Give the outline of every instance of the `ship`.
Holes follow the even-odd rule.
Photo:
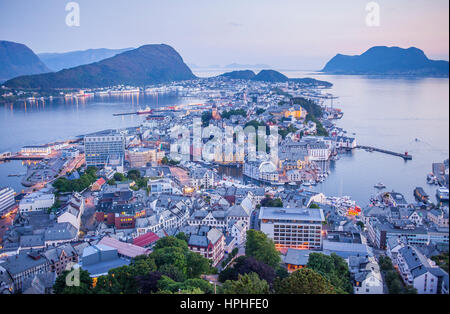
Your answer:
[[[144,108],[146,109],[140,109],[135,113],[139,115],[144,114],[150,114],[154,111],[148,107]]]
[[[442,201],[449,201],[449,189],[445,187],[440,187],[436,190],[436,194],[439,200]]]
[[[382,189],[387,187],[382,183],[380,182],[375,185],[374,186],[375,188]]]

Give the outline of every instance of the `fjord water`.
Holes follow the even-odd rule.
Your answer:
[[[402,158],[379,153],[360,150],[341,156],[340,160],[332,162],[330,175],[325,182],[312,188],[331,196],[349,195],[361,205],[367,204],[370,196],[377,192],[373,185],[381,181],[391,190],[402,192],[408,201],[413,201],[413,188],[421,185],[430,196],[434,196],[436,187],[427,185],[426,176],[431,170],[431,163],[440,162],[449,157],[449,80],[445,78],[397,78],[354,76],[335,76],[299,71],[280,71],[289,77],[311,77],[331,82],[335,85],[328,91],[339,97],[333,104],[344,111],[344,117],[336,124],[348,131],[348,136],[355,136],[359,145],[369,145],[402,153],[406,151],[413,156],[413,160],[405,162]],[[22,103],[0,107],[1,130],[0,137],[0,151],[15,151],[26,145],[46,143],[104,129],[137,125],[145,118],[141,116],[128,116],[114,117],[111,113],[135,111],[140,108],[171,104],[197,102],[196,100],[160,95],[161,96],[129,97],[91,101],[62,103],[56,102],[30,106]],[[21,188],[18,177],[7,177],[7,175],[26,172],[19,161],[0,165],[0,186],[7,185],[13,186],[18,192]],[[203,70],[194,74],[203,77],[220,74],[224,70]]]

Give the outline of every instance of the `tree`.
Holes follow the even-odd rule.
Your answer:
[[[307,267],[315,271],[330,280],[331,284],[335,287],[337,293],[352,293],[353,289],[350,279],[350,275],[347,264],[343,258],[334,253],[329,256],[324,254],[318,253],[311,253],[308,260]]]
[[[239,275],[238,280],[232,281],[228,280],[223,284],[222,290],[224,294],[269,294],[269,286],[267,281],[260,279],[256,273],[253,272],[249,274]]]
[[[113,177],[114,180],[117,181],[122,182],[126,180],[126,178],[122,173],[116,172]]]
[[[263,199],[262,198],[260,205],[261,203],[261,207],[283,207],[283,204],[281,199],[280,198],[274,199],[267,197]]]
[[[309,208],[316,209],[320,209],[320,206],[315,203],[311,203],[309,207]]]
[[[292,273],[289,277],[282,279],[278,278],[275,280],[274,287],[276,293],[279,294],[336,294],[335,289],[328,279],[327,279],[313,270],[308,268],[302,268]]]
[[[182,269],[174,265],[170,264],[164,264],[158,269],[162,274],[167,276],[171,278],[173,280],[177,282],[182,282],[186,280],[187,278],[185,269]]]
[[[89,272],[79,268],[75,270],[67,270],[62,273],[56,278],[53,288],[55,294],[92,294],[92,287],[93,281],[90,276]],[[79,286],[66,286],[66,278],[70,279],[71,273],[75,276],[79,275]]]
[[[160,248],[153,251],[151,255],[154,259],[159,271],[162,267],[167,264],[177,268],[186,276],[187,270],[187,265],[186,261],[185,252],[182,248],[178,247],[163,247],[165,248]]]
[[[183,251],[187,251],[188,247],[187,242],[176,237],[171,236],[167,236],[162,238],[157,241],[154,247],[154,251],[155,250],[162,248],[171,247],[178,247],[182,249]]]
[[[281,260],[279,252],[276,249],[273,241],[267,237],[267,235],[262,232],[251,229],[247,231],[246,250],[246,255],[251,256],[260,261],[272,267],[272,268],[276,268],[280,264]]]
[[[360,227],[361,230],[365,229],[364,228],[364,223],[361,221],[359,221],[355,224]]]
[[[192,252],[188,252],[186,257],[187,267],[187,276],[190,278],[196,278],[203,274],[209,273],[211,267],[210,265],[210,261],[198,253]]]
[[[180,240],[185,241],[187,243],[188,243],[189,237],[183,232],[179,232],[175,237]]]
[[[236,269],[237,273],[242,275],[244,274],[255,273],[262,279],[266,280],[270,285],[275,278],[275,272],[273,268],[262,262],[250,256],[245,256],[245,257],[237,259],[236,264],[235,262],[234,268]]]
[[[149,274],[143,276],[139,276],[136,278],[138,286],[138,293],[144,294],[148,294],[157,292],[158,290],[158,282],[161,278],[163,276],[161,272],[155,271],[153,272],[147,273]]]

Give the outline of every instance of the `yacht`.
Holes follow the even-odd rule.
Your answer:
[[[380,182],[375,185],[374,186],[375,188],[382,189],[387,187],[382,183]]]

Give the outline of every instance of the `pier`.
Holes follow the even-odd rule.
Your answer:
[[[375,151],[391,155],[400,157],[404,159],[405,160],[412,160],[412,155],[411,155],[406,152],[404,154],[391,151],[377,148],[375,147],[358,145],[358,146],[355,147],[359,149],[364,149],[372,151]]]

